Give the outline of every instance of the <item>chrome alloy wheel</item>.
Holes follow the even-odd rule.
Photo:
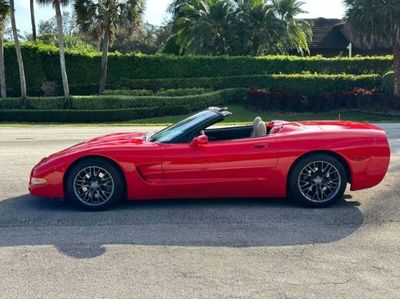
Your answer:
[[[332,164],[328,162],[324,161],[313,161],[305,166],[301,171],[298,177],[298,187],[302,195],[310,201],[320,203],[329,201],[337,195],[340,189],[341,183],[341,176],[337,168]]]
[[[107,202],[112,196],[114,192],[114,181],[111,175],[108,171],[101,167],[95,166],[90,166],[84,168],[77,173],[73,181],[73,189],[76,196],[80,201],[87,205],[94,206],[101,205]]]

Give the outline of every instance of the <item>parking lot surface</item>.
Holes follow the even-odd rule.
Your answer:
[[[299,207],[287,200],[270,199],[192,200],[145,202],[127,202],[108,212],[83,212],[56,200],[31,197],[26,193],[30,169],[43,157],[63,148],[92,137],[118,131],[149,131],[158,129],[149,127],[108,127],[42,126],[0,127],[0,298],[112,298],[116,297],[149,298],[334,298],[348,297],[369,298],[400,298],[400,124],[378,124],[385,129],[390,139],[392,153],[390,169],[384,181],[376,188],[355,192],[346,191],[345,200],[328,209],[308,209]]]

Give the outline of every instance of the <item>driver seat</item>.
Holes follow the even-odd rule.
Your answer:
[[[261,117],[256,117],[253,122],[253,129],[251,134],[250,137],[262,137],[267,135],[267,130],[264,121],[262,121]]]

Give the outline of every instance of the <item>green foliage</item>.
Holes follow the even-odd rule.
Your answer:
[[[400,106],[395,97],[390,97],[382,95],[376,90],[372,90],[357,88],[347,92],[336,92],[320,94],[307,95],[285,91],[278,92],[269,90],[259,89],[252,89],[248,91],[244,103],[248,106],[259,110],[270,111],[301,112],[313,111],[314,112],[326,112],[338,110],[357,110],[378,111],[382,113],[399,110]]]
[[[197,95],[205,93],[211,91],[203,88],[181,88],[179,89],[163,89],[155,92],[151,90],[145,89],[113,89],[105,90],[101,95],[119,95],[142,96],[178,96]]]
[[[78,52],[81,53],[89,53],[96,52],[96,51],[95,47],[91,44],[83,40],[78,36],[74,35],[64,35],[64,41],[65,49],[69,50],[73,50]],[[45,34],[38,37],[38,40],[44,44],[55,45],[53,46],[58,46],[57,34]]]
[[[131,109],[96,110],[0,110],[0,121],[33,122],[78,123],[101,122],[110,122],[127,121],[137,119],[145,118],[168,115],[176,115],[185,114],[190,112],[189,108],[185,106],[169,106],[167,107],[135,108]]]
[[[176,106],[185,106],[187,110],[194,111],[206,108],[210,106],[216,106],[234,102],[239,102],[243,100],[246,93],[246,89],[237,88],[235,89],[229,89],[210,92],[195,95],[173,96],[147,95],[148,96],[116,95],[86,96],[71,96],[71,110],[114,110],[140,108],[175,107]],[[32,110],[64,110],[64,97],[29,97],[27,100],[27,109]],[[9,110],[21,109],[21,102],[16,98],[9,98],[5,99],[0,99],[0,110],[11,109]]]
[[[156,95],[161,96],[178,96],[197,95],[202,94],[210,91],[209,89],[201,88],[180,88],[176,89],[162,89],[158,91],[157,91]]]
[[[64,109],[65,102],[64,97],[30,97],[26,100],[27,106],[27,107],[31,109],[44,110],[60,109]]]
[[[370,89],[376,88],[380,85],[381,75],[323,75],[301,74],[280,74],[278,75],[260,75],[221,77],[185,78],[152,79],[154,80],[145,79],[139,80],[121,79],[119,85],[122,88],[145,89],[155,90],[181,87],[186,88],[200,87],[204,88],[221,89],[241,87],[244,88],[252,88],[257,87],[280,91],[289,91],[307,94],[317,94],[329,92],[337,92],[350,90],[356,87],[360,87]]]
[[[206,93],[198,95],[179,96],[175,97],[171,96],[118,96],[114,95],[106,96],[74,96],[71,100],[73,109],[83,110],[98,109],[112,109],[135,108],[155,107],[178,106],[187,106],[191,110],[197,110],[205,108],[209,106],[215,106],[222,105],[229,102],[239,101],[243,99],[247,89],[226,89],[228,90],[223,90]]]
[[[394,94],[394,71],[390,71],[385,74],[382,79],[382,84],[381,88],[383,92],[387,95],[391,95],[390,96]]]
[[[212,77],[221,77],[276,74],[293,74],[307,72],[312,74],[316,73],[321,74],[384,74],[392,68],[393,61],[391,56],[375,57],[335,58],[284,56],[245,57],[233,57],[223,56],[215,57],[199,56],[141,55],[129,54],[125,55],[113,53],[109,55],[108,76],[108,87],[116,88],[120,85],[121,77],[125,80],[177,78]],[[21,48],[24,61],[29,96],[42,95],[42,81],[55,81],[60,87],[60,95],[62,90],[61,85],[61,75],[58,50],[55,46],[29,43],[24,43]],[[95,93],[98,89],[101,58],[99,53],[89,53],[83,54],[69,49],[66,53],[66,64],[70,86],[71,94],[82,94]],[[12,44],[5,44],[6,76],[9,96],[19,96],[19,81],[15,51]],[[168,79],[174,82],[173,86],[166,85],[155,89],[166,88],[185,88],[202,87],[209,88],[205,85],[179,84],[179,79]]]
[[[155,94],[152,90],[140,89],[108,89],[103,91],[102,95],[115,95],[136,96],[151,96]]]
[[[397,38],[397,43],[400,42],[399,30],[400,26],[400,0],[388,0],[384,1],[380,0],[343,0],[346,7],[346,16],[347,22],[351,28],[353,33],[358,37],[360,41],[365,42],[369,45],[375,45],[380,42],[393,43]]]
[[[179,115],[203,109],[208,107],[243,101],[247,90],[238,88],[205,93],[198,95],[176,96],[117,96],[113,95],[105,96],[73,96],[71,99],[72,109],[64,109],[64,102],[62,97],[49,97],[27,98],[28,109],[20,109],[20,103],[18,99],[0,99],[0,121],[52,122],[108,122],[125,121],[144,118],[169,115]]]
[[[21,103],[20,99],[16,98],[0,98],[0,110],[7,109],[21,109]]]
[[[38,47],[32,43],[28,42],[21,45],[21,48],[24,64],[27,88],[28,95],[37,95],[41,94],[42,83],[45,77],[42,62],[39,55],[37,55]],[[13,44],[5,43],[4,49],[6,77],[7,93],[10,96],[19,96],[20,88],[20,83],[16,53]]]
[[[189,53],[212,55],[259,55],[279,53],[284,54],[296,49],[301,54],[308,51],[307,43],[311,36],[311,25],[306,21],[296,18],[299,14],[304,13],[301,7],[303,3],[296,0],[275,0],[271,1],[259,0],[192,0],[184,1],[178,0],[171,3],[170,10],[174,15],[174,29],[178,44]]]

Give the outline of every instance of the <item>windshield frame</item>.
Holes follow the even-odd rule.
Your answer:
[[[153,134],[149,135],[146,139],[148,142],[163,143],[186,143],[190,142],[194,138],[197,133],[206,128],[218,122],[222,121],[225,117],[224,115],[213,110],[207,109],[194,114],[184,119]],[[169,133],[172,135],[168,137],[162,137]],[[202,115],[204,116],[200,119],[198,118]]]

